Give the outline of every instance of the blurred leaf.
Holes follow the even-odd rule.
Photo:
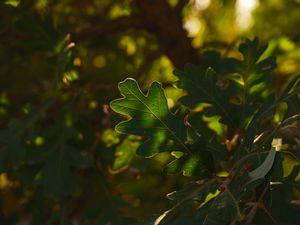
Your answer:
[[[74,190],[76,186],[76,182],[71,173],[70,168],[72,164],[72,149],[66,146],[60,145],[62,146],[53,146],[54,148],[51,154],[48,155],[46,163],[42,173],[42,178],[41,182],[45,189],[46,193],[54,196],[59,198],[68,194]]]
[[[76,148],[70,144],[72,139],[76,138],[77,130],[72,127],[66,127],[63,120],[59,119],[53,126],[49,128],[45,135],[47,139],[56,141],[45,147],[44,151],[45,164],[42,171],[42,177],[40,182],[43,186],[46,193],[55,197],[59,199],[66,196],[72,192],[76,187],[77,183],[72,172],[72,167],[83,168],[89,167],[92,161],[90,157],[79,149]]]
[[[33,110],[27,117],[23,119],[19,119],[11,120],[6,130],[0,131],[0,141],[2,145],[0,147],[0,172],[4,172],[9,165],[19,166],[26,158],[28,144],[26,142],[31,142],[36,132],[37,123],[43,118],[46,111],[54,102],[51,100],[47,100],[40,106]],[[29,161],[33,161],[32,157]]]
[[[298,95],[300,92],[300,75],[296,75],[289,81],[282,93],[278,99],[278,102],[286,102],[288,106],[284,116],[284,119],[286,119],[300,113],[300,100]]]
[[[281,100],[283,100],[288,97],[288,96],[294,89],[298,87],[298,85],[300,78],[300,74],[294,76],[290,79],[282,92],[281,96],[278,98]]]
[[[6,0],[5,3],[7,5],[9,5],[14,7],[18,7],[20,3],[20,0]]]
[[[135,156],[136,149],[139,147],[140,143],[135,136],[128,136],[128,137],[124,139],[120,145],[116,148],[115,153],[115,158],[111,169],[109,170],[113,173],[117,173],[121,172],[129,167],[131,163]]]

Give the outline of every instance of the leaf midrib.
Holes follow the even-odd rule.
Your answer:
[[[166,127],[168,131],[172,134],[179,143],[187,152],[187,153],[191,154],[191,151],[190,150],[182,141],[175,133],[175,131],[174,133],[165,122],[159,118],[160,117],[156,115],[151,109],[152,108],[149,108],[147,104],[142,101],[142,99],[141,99],[125,85],[124,85],[127,90],[134,96],[149,110],[151,114],[153,114],[158,121]],[[150,93],[151,89],[151,87],[149,90]]]

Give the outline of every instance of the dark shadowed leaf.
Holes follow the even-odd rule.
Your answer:
[[[260,180],[264,179],[264,178],[271,169],[273,165],[275,158],[276,154],[276,150],[273,148],[272,148],[269,153],[266,157],[264,161],[259,167],[252,171],[248,174],[249,178],[248,183],[247,181],[246,185],[249,185],[256,182],[256,181],[260,181]]]
[[[206,142],[202,140],[201,142],[200,140],[188,147],[192,150],[192,154],[187,155],[183,155],[177,159],[168,164],[164,169],[165,172],[170,173],[177,173],[182,172],[184,176],[191,176],[204,177],[209,175],[214,169],[214,163],[213,158],[211,154],[207,149],[207,144]]]
[[[180,99],[185,105],[193,107],[200,103],[207,103],[211,104],[211,106],[206,113],[210,115],[210,116],[217,115],[221,116],[221,122],[235,126],[237,123],[232,112],[232,108],[233,106],[230,102],[230,96],[235,95],[237,87],[235,82],[221,77],[211,68],[206,69],[208,70],[203,69],[203,67],[190,64],[187,64],[184,69],[184,71],[175,70],[174,74],[179,77],[179,87],[187,90],[188,94]]]

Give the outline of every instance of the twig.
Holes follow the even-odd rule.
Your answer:
[[[275,225],[279,225],[279,224],[273,217],[270,213],[265,207],[264,205],[260,205],[260,207],[266,214]]]
[[[242,220],[243,216],[242,216],[238,202],[231,191],[230,191],[228,187],[226,185],[225,189],[226,187],[226,191],[227,193],[231,198],[234,204],[234,208],[235,207],[237,212],[237,216],[239,221]]]
[[[25,33],[20,32],[15,30],[6,30],[0,33],[0,39],[2,43],[6,41],[17,40],[30,40],[34,38],[36,38],[33,34]]]
[[[258,200],[254,205],[248,215],[248,218],[246,222],[245,221],[245,225],[251,225],[256,215],[257,211],[261,204],[263,200],[264,196],[266,193],[269,187],[269,182],[267,182],[267,185],[265,187]]]
[[[177,203],[177,204],[170,209],[166,211],[157,218],[154,224],[157,225],[163,224],[165,218],[176,209],[182,205],[182,204],[198,195],[199,195],[199,193],[208,186],[213,184],[213,183],[217,181],[217,179],[211,179],[204,183],[201,183],[201,186],[193,191],[189,194],[183,199]]]

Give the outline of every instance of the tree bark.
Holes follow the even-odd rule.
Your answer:
[[[164,0],[136,0],[136,4],[143,19],[143,23],[146,30],[155,34],[162,50],[170,59],[176,67],[182,68],[186,62],[190,62],[194,63],[197,61],[197,57],[196,50],[192,46],[190,40],[189,40],[185,31],[183,28],[182,19],[179,13],[173,8]]]

